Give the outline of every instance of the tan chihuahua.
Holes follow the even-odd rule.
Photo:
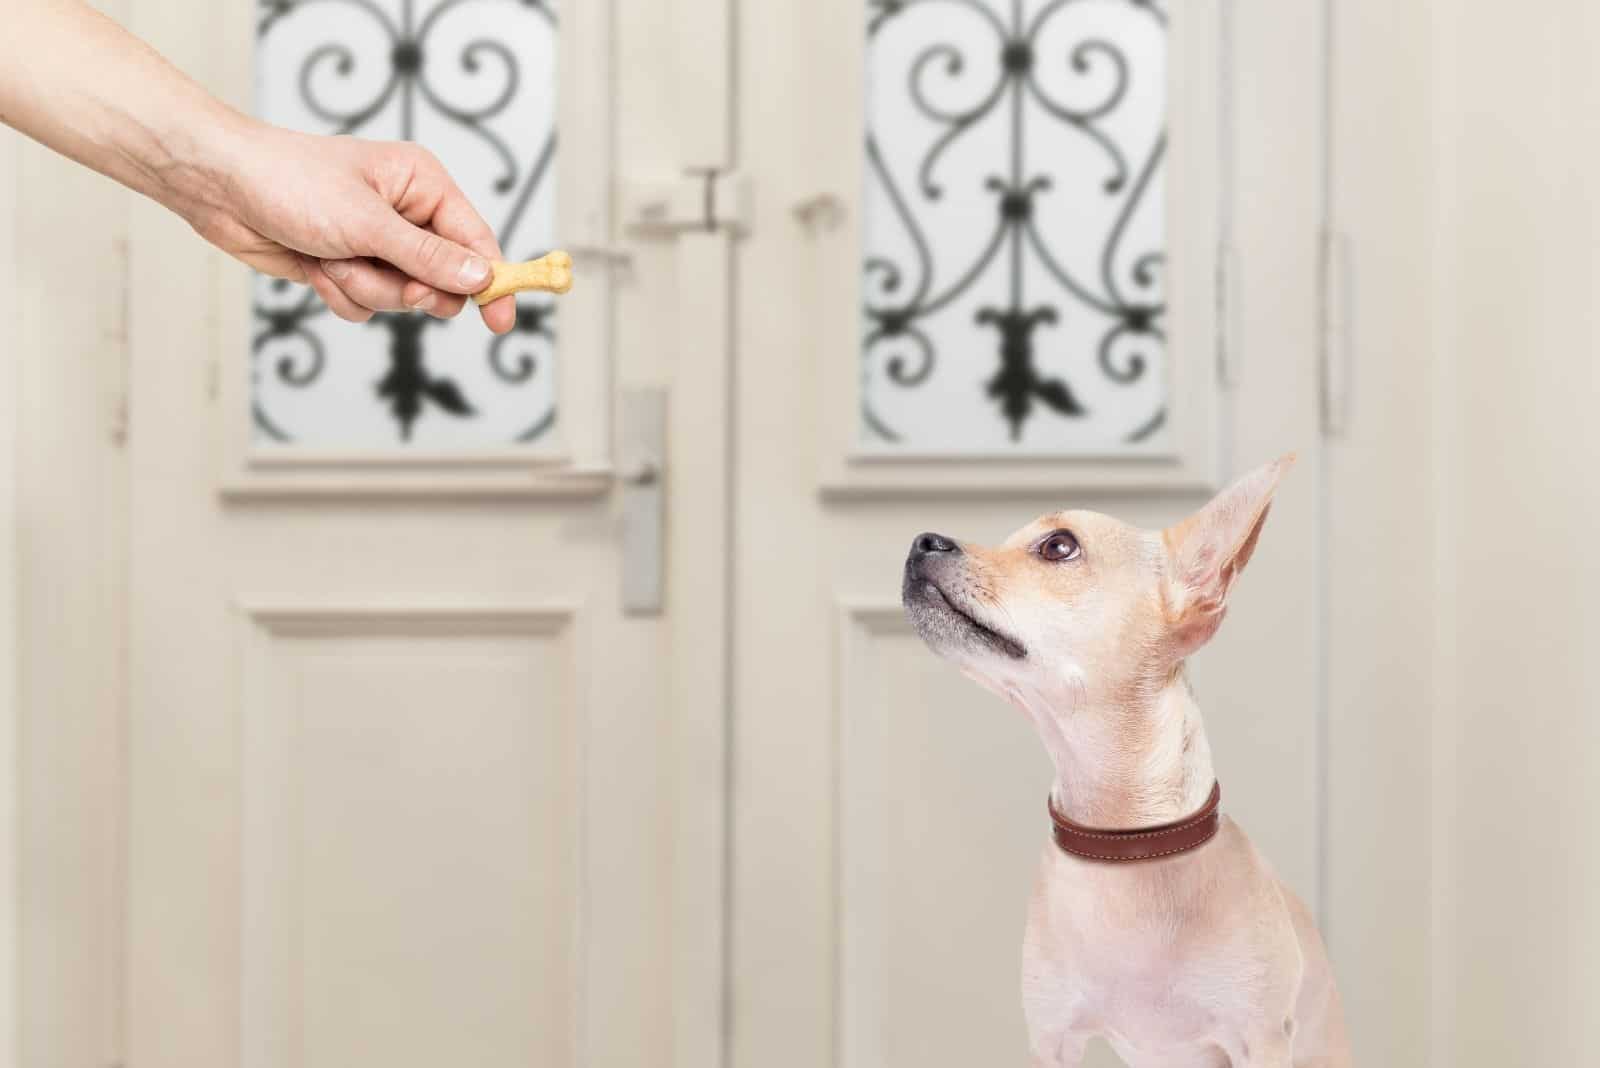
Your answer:
[[[905,564],[902,601],[923,640],[971,678],[1023,710],[1035,726],[1056,768],[1049,806],[1054,840],[1044,853],[1028,916],[1023,951],[1023,998],[1034,1068],[1076,1068],[1091,1036],[1103,1036],[1131,1067],[1340,1068],[1351,1063],[1340,1002],[1324,947],[1309,912],[1230,819],[1216,815],[1219,796],[1201,716],[1185,676],[1184,661],[1218,631],[1231,587],[1252,553],[1289,456],[1250,472],[1185,521],[1163,532],[1141,530],[1095,512],[1067,511],[1038,518],[995,549],[968,545],[932,533],[918,536]]]

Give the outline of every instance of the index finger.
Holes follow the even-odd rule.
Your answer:
[[[435,211],[431,223],[432,229],[441,236],[456,242],[493,261],[504,261],[504,254],[492,230],[454,183],[449,182]],[[505,334],[513,328],[516,318],[515,296],[505,296],[481,307],[480,311],[486,325],[496,334]]]

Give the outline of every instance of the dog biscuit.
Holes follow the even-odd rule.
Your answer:
[[[475,301],[480,306],[500,297],[524,291],[536,291],[564,294],[572,288],[572,258],[567,252],[557,250],[531,261],[520,263],[493,263],[493,274],[489,286],[473,296]]]

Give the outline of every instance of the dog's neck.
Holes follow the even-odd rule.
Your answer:
[[[1139,695],[1096,701],[1089,689],[1080,690],[1073,701],[1046,703],[1017,698],[1035,724],[1056,770],[1051,799],[1057,812],[1082,825],[1109,830],[1135,829],[1171,823],[1203,807],[1215,781],[1211,755],[1197,705],[1181,667],[1162,685]]]

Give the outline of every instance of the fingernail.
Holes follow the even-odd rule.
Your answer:
[[[414,310],[426,312],[432,311],[435,298],[435,294],[431,292],[426,292],[415,301],[410,303],[409,307]]]
[[[348,261],[340,260],[325,260],[322,265],[325,274],[336,281],[346,280],[351,275],[353,267]]]
[[[463,264],[459,273],[459,281],[465,287],[471,287],[475,290],[480,289],[489,281],[491,274],[491,267],[487,260],[479,257],[469,257]]]

